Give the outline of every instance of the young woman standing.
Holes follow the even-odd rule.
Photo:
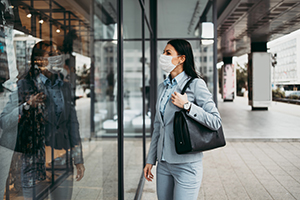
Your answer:
[[[194,57],[190,43],[185,40],[179,39],[175,39],[168,42],[159,60],[159,64],[163,71],[170,74],[158,87],[158,97],[156,105],[156,114],[154,124],[154,130],[146,164],[144,171],[144,175],[147,181],[151,181],[155,177],[151,172],[152,167],[158,162],[157,167],[157,194],[159,200],[196,200],[201,184],[203,171],[202,162],[203,153],[201,152],[186,154],[177,154],[175,148],[175,144],[173,132],[173,127],[174,113],[181,109],[185,109],[189,116],[206,126],[212,129],[217,130],[221,125],[221,118],[210,93],[204,81],[199,77],[195,70]],[[190,84],[184,95],[180,94],[182,89],[190,78],[195,78]]]

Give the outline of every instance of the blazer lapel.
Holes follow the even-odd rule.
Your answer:
[[[63,105],[62,111],[60,115],[58,121],[57,119],[57,124],[61,123],[61,120],[62,122],[65,118],[66,120],[66,113],[65,113],[67,110],[67,99],[71,99],[66,96],[68,95],[66,89],[65,84],[64,84],[61,89],[62,99],[63,99],[63,103],[64,107]]]
[[[158,91],[158,96],[159,98],[157,99],[156,108],[157,112],[159,112],[158,116],[159,114],[159,120],[162,121],[160,122],[164,124],[164,120],[162,118],[160,111],[160,104],[162,96],[164,93],[166,89],[167,88],[163,85],[159,92]]]
[[[47,117],[46,119],[50,124],[55,125],[56,121],[55,120],[55,114],[54,107],[52,106],[54,103],[51,96],[50,95],[46,87],[44,88],[44,92],[46,96],[46,101]]]

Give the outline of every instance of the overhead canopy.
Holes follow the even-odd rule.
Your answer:
[[[218,55],[219,61],[222,57],[237,56],[251,52],[251,43],[262,42],[267,42],[294,31],[300,28],[300,0],[221,0],[217,0],[218,18],[217,26],[218,32]]]
[[[217,0],[217,15],[218,43],[218,61],[224,57],[237,56],[251,52],[251,43],[258,42],[267,42],[296,30],[300,28],[300,0]],[[199,28],[199,22],[212,22],[212,9],[208,6],[211,1],[205,0],[199,0],[181,1],[175,2],[171,0],[166,0],[162,1],[158,1],[158,38],[171,38],[178,37],[195,38],[200,37],[196,30]],[[78,20],[72,19],[71,24],[72,28],[77,30],[81,35],[86,37],[85,40],[88,40],[89,22],[90,21],[89,10],[90,0],[62,0],[64,1],[52,0],[57,3],[52,8],[57,10],[52,13],[52,18],[63,24],[63,12],[56,12],[60,9],[73,12],[72,18],[77,18]],[[126,0],[124,16],[124,22],[125,38],[129,35],[139,38],[141,34],[139,30],[141,14],[137,12],[139,5],[138,0]],[[116,23],[117,14],[116,11],[116,0],[95,0],[95,15],[106,25],[112,25]],[[34,0],[34,8],[38,10],[44,10],[45,15],[50,13],[46,10],[49,6],[48,0],[42,1],[38,1]],[[18,2],[26,4],[30,7],[31,1],[21,0],[23,1],[12,0],[12,2]],[[29,27],[30,20],[22,20],[22,27]],[[149,0],[145,0],[145,5],[148,9]],[[50,31],[46,28],[42,30],[46,33]],[[27,19],[23,15],[21,19]],[[57,28],[62,25],[56,24]],[[148,11],[146,13],[149,18]]]

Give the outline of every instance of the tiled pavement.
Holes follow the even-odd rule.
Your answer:
[[[226,147],[210,151],[204,153],[203,165],[204,169],[203,179],[198,198],[200,200],[238,200],[251,199],[255,200],[280,199],[285,200],[296,199],[300,199],[300,127],[299,123],[300,119],[300,106],[273,102],[268,111],[251,111],[251,107],[247,106],[247,99],[243,98],[238,98],[233,102],[225,102],[219,101],[219,109],[222,117],[224,130],[228,141]],[[145,182],[143,200],[156,200],[155,185],[155,181],[152,183]],[[155,166],[153,171],[155,174]]]
[[[200,200],[221,200],[225,199],[232,200],[239,200],[250,199],[257,200],[280,199],[284,200],[295,199],[300,199],[300,142],[228,142],[227,146],[222,149],[210,151],[205,153],[203,161],[204,171],[202,183],[198,198]],[[151,183],[145,182],[143,197],[144,200],[156,200],[155,183]]]

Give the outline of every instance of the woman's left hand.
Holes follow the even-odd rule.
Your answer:
[[[176,92],[173,92],[175,93],[171,95],[171,99],[173,104],[178,107],[181,108],[183,108],[183,105],[188,102],[187,94],[185,92],[182,96],[180,93]]]
[[[80,164],[76,164],[77,173],[76,178],[77,181],[79,181],[83,178],[85,170],[85,168],[83,164],[81,162]]]

